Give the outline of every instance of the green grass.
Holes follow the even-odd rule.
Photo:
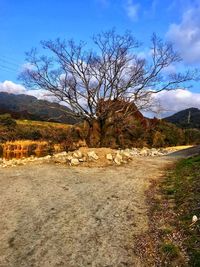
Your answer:
[[[178,257],[179,253],[179,248],[172,243],[163,243],[162,248],[162,252],[166,254],[168,254],[168,256],[172,259]]]
[[[184,232],[184,237],[183,244],[189,256],[189,266],[200,266],[200,223],[199,221],[191,227],[192,218],[195,214],[199,219],[200,215],[200,155],[192,158],[182,160],[178,162],[174,170],[168,174],[160,186],[163,198],[169,201],[173,199],[174,203],[173,208],[174,213],[178,215],[177,216],[175,223],[178,230]],[[173,244],[167,244],[163,243],[162,248],[162,252],[166,254],[172,254],[173,258],[178,256],[178,251]]]

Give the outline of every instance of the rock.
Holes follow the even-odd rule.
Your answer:
[[[59,157],[58,159],[58,157],[54,159],[54,162],[57,163],[66,163],[67,160],[66,157]]]
[[[130,152],[130,155],[132,156],[136,156],[140,153],[138,151],[134,150]]]
[[[50,159],[51,159],[52,156],[50,155],[48,155],[41,158],[45,159],[43,160]]]
[[[113,157],[111,153],[110,153],[106,155],[106,159],[109,160],[111,160],[112,162],[113,158]]]
[[[192,219],[192,223],[196,223],[198,221],[198,217],[195,215],[193,215]]]
[[[87,161],[86,157],[83,157],[78,159],[80,163],[81,162],[86,162]]]
[[[121,164],[123,159],[121,155],[118,153],[117,153],[114,159],[114,162],[118,165],[120,165]]]
[[[148,155],[151,156],[156,156],[158,151],[154,148],[152,150],[151,148],[148,152]]]
[[[56,158],[63,156],[67,156],[67,152],[63,151],[65,152],[61,152],[59,153],[53,154],[53,157]]]
[[[73,157],[76,158],[80,159],[80,158],[84,157],[83,156],[81,151],[77,151],[73,153]]]
[[[142,156],[148,156],[148,152],[147,149],[142,149],[139,154]]]
[[[131,155],[129,151],[125,150],[126,151],[122,151],[122,155],[127,158],[131,158]]]
[[[74,158],[70,155],[65,158],[69,161],[70,161]]]
[[[93,151],[88,152],[87,154],[90,160],[91,159],[98,160],[99,158],[97,154]]]
[[[76,158],[72,158],[71,160],[71,164],[72,166],[76,166],[80,164],[79,160]]]
[[[59,154],[55,154],[54,153],[53,158],[58,158],[62,156]]]

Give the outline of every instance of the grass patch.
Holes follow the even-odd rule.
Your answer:
[[[160,185],[160,189],[163,195],[163,199],[167,201],[168,205],[170,201],[173,198],[174,204],[172,209],[175,215],[174,220],[171,221],[171,225],[176,227],[177,231],[181,232],[184,236],[182,244],[184,248],[185,248],[189,258],[188,265],[191,266],[200,266],[200,225],[199,221],[191,227],[191,224],[193,215],[197,215],[198,219],[200,216],[200,156],[195,156],[197,157],[193,157],[179,161],[176,165],[174,170],[168,173],[168,176],[164,179]],[[170,244],[170,246],[163,244],[163,253],[170,254],[170,250],[174,250],[175,249],[174,245]],[[175,253],[173,256],[179,257],[179,253]],[[164,239],[164,236],[161,237]]]
[[[166,254],[168,254],[168,256],[172,259],[178,257],[179,253],[180,253],[179,248],[172,243],[164,243],[162,246],[162,252]]]
[[[193,214],[200,218],[200,156],[197,156],[186,159],[180,160],[177,164],[166,171],[166,176],[157,182],[153,181],[151,186],[147,193],[147,200],[150,207],[148,217],[149,215],[149,231],[142,236],[138,236],[136,253],[146,262],[146,266],[164,266],[195,267],[200,266],[200,220],[191,226]]]
[[[189,266],[200,266],[200,225],[199,221],[192,226],[190,226],[193,215],[197,215],[198,219],[200,216],[200,155],[192,158],[181,160],[176,166],[174,172],[170,174],[168,178],[168,182],[174,190],[173,196],[175,202],[174,211],[178,214],[177,219],[178,219],[177,224],[178,228],[184,232],[185,237],[183,243],[186,249],[189,256]],[[165,191],[166,184],[164,180],[161,188]]]

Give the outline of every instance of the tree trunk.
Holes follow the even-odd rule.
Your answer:
[[[101,127],[99,121],[95,119],[94,119],[90,121],[85,121],[84,124],[84,129],[86,136],[86,142],[89,148],[90,147],[100,147],[101,143]]]

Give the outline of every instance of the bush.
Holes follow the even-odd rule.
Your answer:
[[[152,146],[158,147],[167,146],[174,146],[181,145],[185,144],[185,134],[183,130],[170,123],[160,120],[158,120],[156,125],[150,130],[149,135],[149,144]]]
[[[12,118],[10,114],[2,114],[4,115],[0,115],[0,125],[1,125],[10,129],[15,128],[16,126],[16,121]]]
[[[199,145],[200,143],[200,129],[187,129],[183,132],[185,132],[185,136],[186,144],[188,144]]]

